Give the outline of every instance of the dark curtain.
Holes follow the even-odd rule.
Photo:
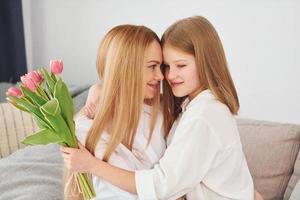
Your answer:
[[[23,24],[22,11],[22,4],[21,0],[0,0],[0,82],[10,82],[14,83],[18,81],[20,76],[26,73],[27,69],[26,64],[26,58],[24,36]]]

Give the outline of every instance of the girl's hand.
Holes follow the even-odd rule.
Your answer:
[[[95,115],[95,112],[96,108],[95,104],[91,103],[87,104],[86,104],[83,109],[83,111],[84,115],[90,119],[94,119]]]
[[[69,170],[70,172],[89,173],[90,173],[92,169],[95,165],[97,161],[97,158],[92,155],[82,144],[78,143],[79,145],[79,149],[73,148],[63,147],[61,146],[60,148],[62,157],[63,157],[65,165]]]
[[[101,85],[99,83],[91,86],[88,92],[88,94],[87,98],[86,103],[83,109],[83,113],[86,114],[84,115],[91,119],[94,119],[95,115],[96,107],[96,105],[98,105],[101,94]]]

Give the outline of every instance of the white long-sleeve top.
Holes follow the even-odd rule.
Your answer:
[[[216,99],[210,90],[205,90],[199,94],[186,105],[183,105],[183,111],[181,116],[173,125],[167,140],[167,148],[163,156],[153,169],[136,171],[135,178],[138,196],[142,200],[172,200],[180,197],[186,194],[186,199],[191,200],[223,200],[227,199],[246,200],[253,200],[254,196],[254,192],[253,181],[249,171],[243,151],[235,119],[226,105]]]
[[[166,144],[163,131],[163,120],[162,113],[159,111],[151,140],[149,146],[146,148],[149,136],[151,116],[151,107],[147,105],[143,105],[143,108],[139,122],[133,146],[133,150],[131,151],[121,144],[119,145],[111,156],[108,163],[117,167],[132,171],[152,168],[162,156],[166,148]],[[92,176],[93,184],[96,194],[95,200],[99,199],[104,200],[139,200],[138,196],[127,192],[109,183],[96,176]],[[94,121],[84,116],[79,116],[76,120],[76,134],[80,142],[84,144],[86,139],[87,133]],[[103,133],[96,147],[95,154],[96,157],[102,159],[106,148],[109,137],[108,133]]]

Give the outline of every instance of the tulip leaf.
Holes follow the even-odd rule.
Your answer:
[[[42,83],[42,87],[46,94],[48,98],[48,100],[51,99],[52,95],[49,89],[49,87],[48,87],[46,82],[45,81]]]
[[[20,109],[21,110],[29,113],[30,111],[26,108],[21,105],[19,105],[16,103],[16,99],[19,99],[16,97],[8,96],[10,97],[6,97],[6,100],[18,109]]]
[[[45,68],[41,68],[40,71],[42,75],[46,82],[46,84],[50,93],[51,93],[51,96],[53,96],[54,92],[55,80],[52,79],[48,72]]]
[[[25,138],[22,142],[23,144],[28,145],[46,145],[51,143],[62,144],[63,142],[63,141],[59,136],[48,129],[43,129],[38,132]]]
[[[71,133],[75,133],[75,124],[73,118],[73,103],[71,95],[66,85],[62,80],[60,77],[59,77],[56,83],[54,93],[55,98],[58,99],[60,106],[61,110],[61,114],[67,123],[67,124],[70,129]]]
[[[14,101],[17,105],[39,116],[43,116],[42,115],[37,106],[32,104],[32,103],[27,100],[23,98],[20,99],[16,98],[15,97]]]
[[[34,119],[37,125],[40,129],[44,129],[46,128],[54,131],[54,128],[50,126],[52,125],[47,121],[45,121],[45,120],[42,116],[42,118],[34,114],[32,114],[32,116]]]
[[[51,73],[51,77],[53,81],[54,80],[56,82],[57,82],[57,78],[56,78],[55,74]]]
[[[58,100],[55,98],[52,99],[42,106],[40,109],[42,113],[46,113],[53,116],[61,114],[60,113],[60,109]]]
[[[42,97],[31,91],[27,88],[22,85],[21,87],[20,85],[20,89],[21,89],[23,94],[28,98],[30,99],[30,101],[39,106],[41,106],[45,104],[46,102],[46,100],[42,98]]]
[[[77,147],[77,141],[76,141],[71,133],[69,128],[64,119],[61,115],[60,111],[59,104],[58,100],[55,98],[53,98],[40,108],[40,110],[42,113],[44,117],[54,130],[55,133],[59,135],[68,146],[73,147]]]
[[[33,105],[29,102],[26,100],[22,98],[21,99],[10,97],[8,98],[12,98],[12,102],[11,103],[18,108],[19,108],[22,110],[24,110],[32,114],[33,117],[39,128],[43,129],[44,128],[52,129],[55,130],[50,126],[52,125],[49,125],[48,121],[45,120],[43,115],[37,107]]]

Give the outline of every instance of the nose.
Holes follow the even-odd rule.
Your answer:
[[[169,66],[168,70],[166,72],[166,77],[168,80],[172,80],[176,79],[177,75],[177,70],[174,68],[170,66]]]
[[[155,70],[156,68],[155,73],[155,79],[159,81],[163,80],[164,78],[164,77],[161,71],[160,67],[156,67]]]

